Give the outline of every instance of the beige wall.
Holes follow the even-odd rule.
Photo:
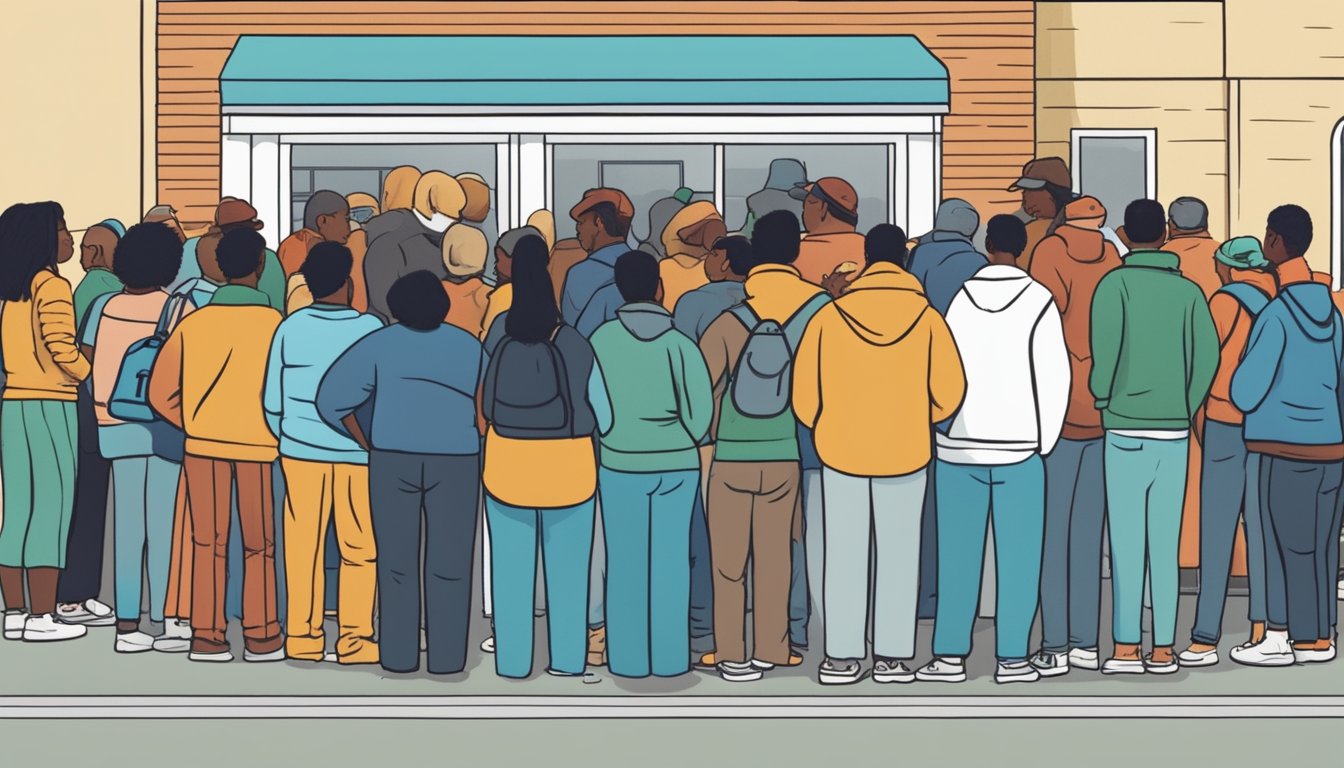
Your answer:
[[[1037,2],[1036,72],[1039,79],[1064,78],[1218,78],[1222,76],[1222,2]]]
[[[1344,78],[1344,3],[1339,0],[1226,0],[1227,39],[1227,75],[1233,78],[1300,78],[1313,77]]]
[[[64,205],[70,229],[83,228],[111,216],[134,222],[141,211],[142,156],[141,49],[141,0],[61,0],[23,3],[22,12],[7,14],[0,35],[0,103],[7,105],[0,154],[0,207],[23,201],[53,199]],[[67,276],[77,279],[80,271],[74,264]]]

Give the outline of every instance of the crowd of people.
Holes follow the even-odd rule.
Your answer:
[[[460,673],[466,666],[480,524],[482,587],[497,675],[521,679],[533,674],[535,616],[546,616],[550,674],[576,677],[599,665],[622,677],[677,676],[699,668],[744,683],[815,654],[821,684],[965,681],[992,529],[996,681],[1029,682],[1079,669],[1132,675],[1217,665],[1235,539],[1244,530],[1250,591],[1247,639],[1229,652],[1242,665],[1281,666],[1334,659],[1344,456],[1341,316],[1325,278],[1307,267],[1313,221],[1295,204],[1270,211],[1263,236],[1214,240],[1201,200],[1132,201],[1115,231],[1097,198],[1073,194],[1064,160],[1043,157],[1022,169],[1023,212],[989,218],[980,250],[981,214],[964,199],[943,200],[932,231],[914,238],[890,223],[857,233],[858,194],[843,178],[800,179],[751,197],[748,226],[731,232],[716,207],[679,190],[648,214],[662,228],[632,245],[633,204],[620,189],[591,188],[568,211],[577,235],[559,242],[548,210],[491,242],[478,227],[490,211],[490,190],[480,176],[397,167],[378,196],[317,191],[307,200],[301,228],[272,251],[247,200],[223,198],[207,231],[190,239],[170,206],[157,206],[132,227],[110,219],[84,230],[78,253],[86,275],[73,290],[57,268],[74,257],[74,239],[56,202],[15,204],[0,214],[0,350],[5,378],[0,415],[0,578],[6,639],[37,642],[79,639],[90,626],[115,626],[115,651],[183,653],[194,662],[231,662],[228,622],[241,619],[244,660],[374,664],[399,672]],[[1189,470],[1199,469],[1200,592],[1190,644],[1177,650],[1180,533]],[[1100,600],[1105,547],[1109,546],[1112,652],[1102,658]],[[115,584],[109,606],[100,588],[109,507]],[[915,662],[919,617],[934,617],[933,659]],[[776,160],[769,178],[787,178],[797,161]],[[810,622],[820,623],[824,648],[808,649]],[[1144,651],[1144,606],[1151,607],[1151,645]]]

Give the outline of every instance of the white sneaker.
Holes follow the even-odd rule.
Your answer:
[[[1200,652],[1195,652],[1187,648],[1179,653],[1177,656],[1180,666],[1187,667],[1209,667],[1219,664],[1219,659],[1217,648]]]
[[[139,653],[154,650],[155,638],[143,632],[138,631],[134,632],[117,634],[114,649],[116,653]]]
[[[1138,659],[1122,659],[1113,657],[1106,660],[1100,669],[1101,673],[1106,675],[1119,674],[1144,674],[1147,670],[1145,663],[1142,658]]]
[[[762,669],[756,667],[750,662],[732,662],[724,661],[717,664],[717,669],[722,679],[729,682],[753,682],[761,679],[763,675]]]
[[[23,636],[24,626],[29,614],[22,611],[8,611],[4,613],[3,632],[3,638],[9,640],[21,640]]]
[[[87,630],[85,626],[64,624],[56,621],[52,614],[30,615],[24,623],[22,634],[22,640],[26,642],[50,642],[76,639],[87,635]]]
[[[1264,639],[1258,644],[1241,646],[1233,649],[1230,654],[1233,661],[1242,665],[1271,667],[1290,666],[1295,663],[1294,651],[1288,639],[1286,631],[1268,631]]]
[[[169,619],[165,622],[163,638],[181,639],[190,640],[192,636],[192,630],[189,622],[181,619]]]
[[[230,650],[223,650],[212,652],[190,652],[188,656],[188,660],[193,662],[214,663],[224,663],[231,662],[235,659]]]
[[[1041,677],[1040,673],[1028,660],[1009,664],[998,662],[995,678],[995,682],[1000,684],[1037,682]]]
[[[255,653],[246,649],[244,651],[244,662],[260,663],[284,661],[286,657],[285,649],[282,647],[271,652],[263,653]]]
[[[1088,649],[1084,648],[1076,648],[1069,651],[1068,658],[1071,667],[1092,671],[1096,671],[1100,669],[1100,660],[1098,650],[1095,648]]]
[[[882,684],[896,683],[903,684],[914,682],[917,674],[903,662],[895,660],[876,659],[873,669],[873,678],[874,682]]]
[[[1329,649],[1293,649],[1293,655],[1295,662],[1300,664],[1315,663],[1322,663],[1332,661],[1336,656],[1336,651],[1333,643]]]
[[[185,653],[190,652],[192,631],[189,623],[180,619],[168,619],[165,623],[164,634],[153,640],[153,651],[165,653]]]
[[[116,624],[117,619],[112,608],[96,599],[91,598],[81,603],[70,605],[57,605],[56,620],[69,624],[75,624],[94,627],[111,626]]]
[[[1042,650],[1030,659],[1030,663],[1042,677],[1052,677],[1065,675],[1069,672],[1071,667],[1070,654],[1066,653],[1054,653]]]
[[[480,646],[480,650],[485,653],[495,653],[495,637],[492,635],[483,640]]]
[[[938,657],[915,673],[915,679],[926,682],[960,683],[966,680],[965,665],[963,659],[948,657]]]

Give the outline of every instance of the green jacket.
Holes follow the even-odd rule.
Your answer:
[[[92,304],[98,297],[109,293],[120,293],[124,288],[124,283],[109,270],[99,267],[88,271],[73,292],[73,304],[76,327],[78,329]]]
[[[590,338],[596,360],[588,394],[599,428],[601,466],[623,472],[663,472],[699,469],[698,445],[709,429],[714,410],[713,393],[706,365],[696,344],[679,331],[673,330],[671,314],[657,304],[633,302],[617,310],[617,318],[602,325]]]
[[[1093,363],[1089,384],[1106,429],[1161,430],[1190,429],[1191,421],[1207,395],[1219,363],[1219,339],[1202,289],[1179,273],[1179,256],[1163,251],[1135,251],[1126,256],[1123,265],[1110,273],[1096,286],[1091,309],[1091,347]]]

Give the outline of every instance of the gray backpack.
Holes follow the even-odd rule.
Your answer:
[[[518,439],[573,438],[573,408],[567,370],[563,356],[555,343],[555,337],[562,326],[558,326],[550,339],[537,343],[523,343],[506,336],[487,370],[484,386],[484,414],[500,436]]]
[[[733,407],[743,416],[762,419],[776,417],[789,410],[793,358],[807,321],[830,297],[822,293],[807,302],[782,325],[774,320],[761,320],[745,301],[729,310],[750,332],[731,375],[729,393]]]

